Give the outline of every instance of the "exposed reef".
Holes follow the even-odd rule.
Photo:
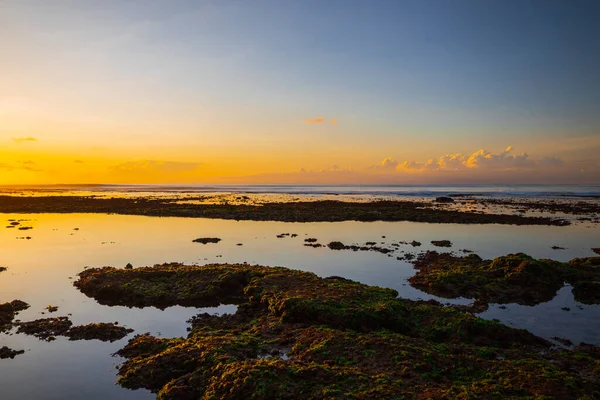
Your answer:
[[[217,237],[211,238],[213,237],[209,237],[205,238],[198,238],[193,240],[193,242],[198,243],[204,244],[213,243],[218,243],[222,240],[219,238],[215,238]]]
[[[557,226],[568,225],[569,221],[559,218],[535,217],[507,214],[494,214],[453,210],[436,207],[432,204],[415,201],[384,201],[362,202],[336,201],[327,200],[321,201],[289,202],[257,204],[202,204],[182,203],[175,199],[139,197],[115,198],[101,198],[89,196],[50,196],[30,197],[1,195],[0,200],[0,212],[9,213],[99,213],[156,216],[169,216],[271,221],[298,222],[371,221],[406,221],[440,223],[485,224],[492,223],[522,225],[553,225]]]
[[[202,314],[191,320],[192,328],[187,338],[166,339],[145,335],[135,336],[118,354],[127,360],[119,367],[119,384],[130,389],[145,388],[157,393],[158,399],[286,399],[309,398],[437,399],[454,398],[594,398],[600,389],[600,348],[586,345],[575,347],[572,351],[552,348],[550,343],[524,330],[514,329],[437,303],[399,299],[395,290],[369,286],[339,277],[320,278],[312,273],[244,264],[195,266],[166,264],[129,270],[106,267],[82,271],[75,284],[82,292],[104,304],[142,307],[147,306],[164,307],[176,305],[204,307],[220,304],[238,304],[237,314],[220,316]]]
[[[22,354],[24,354],[24,350],[13,350],[6,346],[2,346],[1,348],[0,346],[0,359],[8,359],[6,358],[14,359],[15,356]]]
[[[17,314],[21,311],[25,310],[29,308],[28,304],[22,301],[18,300],[13,300],[15,301],[0,304],[0,333],[5,332],[11,329],[13,325],[13,321]]]
[[[449,240],[433,240],[432,239],[431,244],[437,247],[452,247],[452,242]]]
[[[464,297],[473,298],[482,303],[516,303],[526,305],[534,305],[551,300],[565,283],[572,285],[575,300],[587,304],[600,304],[600,257],[576,258],[567,263],[544,259],[538,260],[522,253],[508,255],[491,260],[484,260],[474,254],[463,257],[457,257],[449,253],[439,253],[432,250],[420,255],[413,264],[419,270],[409,281],[413,287],[446,298]]]
[[[17,333],[20,333],[34,336],[41,340],[50,341],[55,340],[57,336],[63,336],[69,338],[69,340],[95,340],[108,341],[112,342],[123,338],[134,331],[133,330],[120,326],[116,323],[95,323],[84,325],[74,326],[68,317],[55,317],[42,319],[26,322],[21,322],[17,324],[18,328]]]

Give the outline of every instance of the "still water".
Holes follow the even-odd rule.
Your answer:
[[[333,251],[327,248],[303,247],[305,237],[315,237],[323,244],[336,240],[349,244],[371,241],[388,244],[416,240],[424,243],[420,248],[402,244],[399,249],[415,253],[434,248],[429,241],[447,239],[453,242],[452,250],[471,249],[485,259],[516,252],[524,252],[536,257],[566,261],[576,257],[594,256],[591,247],[600,247],[599,226],[579,224],[566,227],[432,224],[397,222],[290,223],[86,214],[44,214],[28,215],[0,214],[0,265],[10,268],[0,274],[0,303],[17,299],[27,302],[32,307],[18,315],[24,321],[47,317],[41,314],[48,305],[58,306],[59,310],[53,316],[69,315],[74,324],[97,322],[117,322],[135,330],[134,334],[147,332],[164,337],[185,336],[188,325],[185,321],[200,312],[235,313],[235,307],[228,305],[207,309],[173,307],[163,311],[154,308],[138,309],[101,306],[75,289],[72,285],[77,273],[87,267],[111,266],[124,267],[128,262],[137,267],[175,261],[190,264],[220,263],[229,262],[281,266],[310,271],[324,277],[335,275],[398,290],[401,297],[429,299],[434,298],[443,302],[470,303],[468,299],[441,299],[411,288],[405,280],[415,273],[410,263],[396,260],[397,254],[386,255],[374,252]],[[14,359],[0,360],[0,399],[54,399],[75,398],[98,399],[151,399],[155,396],[144,390],[128,391],[116,385],[116,366],[121,360],[110,355],[126,344],[133,335],[113,343],[94,341],[71,342],[63,338],[48,343],[21,334],[0,335],[0,345],[27,351]],[[493,305],[481,317],[496,318],[509,325],[527,329],[546,338],[557,336],[600,345],[600,306],[581,305],[574,301],[569,287],[564,287],[552,301],[532,307],[509,304],[505,310]],[[24,220],[20,224],[34,228],[24,231],[5,227],[9,219]],[[221,237],[221,243],[202,245],[191,241],[199,237]],[[297,237],[276,238],[281,233],[296,233]],[[551,250],[552,245],[562,246],[565,250]]]

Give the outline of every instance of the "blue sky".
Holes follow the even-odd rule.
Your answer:
[[[597,161],[600,139],[600,3],[596,1],[489,1],[485,0],[421,1],[382,0],[274,1],[7,1],[0,2],[0,45],[5,49],[0,61],[7,68],[0,81],[6,89],[0,98],[6,110],[0,136],[35,136],[46,153],[62,149],[110,148],[114,158],[126,163],[123,154],[128,152],[136,159],[166,159],[189,163],[192,149],[217,172],[216,159],[231,158],[226,169],[227,174],[282,172],[300,168],[319,169],[338,163],[361,169],[387,158],[423,161],[458,152],[466,156],[482,148],[498,154],[510,145],[538,158],[555,157],[570,161]],[[334,126],[317,126],[301,122],[318,117],[340,121]]]

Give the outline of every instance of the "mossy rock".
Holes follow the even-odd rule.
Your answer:
[[[576,353],[552,349],[550,343],[523,330],[514,329],[437,303],[399,299],[396,291],[362,284],[338,277],[320,278],[312,273],[244,264],[196,266],[168,264],[131,270],[105,268],[85,270],[75,284],[87,295],[109,301],[113,304],[133,306],[162,306],[178,304],[199,307],[218,302],[239,304],[237,314],[220,316],[203,314],[191,320],[192,330],[186,338],[162,339],[147,335],[137,335],[118,354],[127,360],[119,367],[119,384],[130,389],[147,388],[160,399],[365,399],[528,398],[592,398],[600,388],[595,372],[598,349],[592,346]]]
[[[575,259],[567,263],[543,259],[539,260],[522,253],[506,255],[492,260],[483,260],[474,254],[464,257],[456,257],[448,253],[426,252],[413,264],[420,270],[408,280],[414,287],[439,296],[451,298],[466,297],[492,303],[516,303],[530,306],[551,300],[566,283],[573,285],[575,300],[589,304],[600,302],[600,293],[598,283],[600,279],[600,257]]]

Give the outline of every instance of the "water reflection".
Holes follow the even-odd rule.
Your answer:
[[[102,306],[80,293],[71,285],[77,273],[87,266],[94,267],[107,265],[122,267],[129,263],[136,267],[174,261],[201,264],[213,262],[251,263],[283,266],[310,271],[322,276],[336,275],[375,285],[395,288],[405,298],[435,298],[409,286],[405,280],[415,273],[410,263],[396,260],[396,254],[387,255],[374,252],[335,251],[303,246],[305,238],[314,237],[324,244],[334,240],[346,243],[420,241],[422,246],[401,245],[398,250],[416,252],[432,249],[431,240],[450,239],[453,243],[451,250],[470,249],[487,259],[513,252],[525,252],[533,256],[566,261],[574,257],[593,256],[592,247],[597,247],[598,225],[578,225],[563,227],[531,226],[425,224],[406,222],[385,222],[295,223],[173,218],[153,218],[138,216],[70,214],[11,215],[3,214],[0,219],[28,219],[27,225],[33,228],[24,234],[14,229],[0,228],[0,265],[10,268],[0,274],[0,302],[18,299],[28,302],[32,307],[18,315],[21,320],[38,319],[48,304],[59,306],[56,316],[72,314],[71,319],[76,325],[94,322],[118,322],[140,333],[148,332],[166,337],[184,336],[188,326],[185,321],[198,313],[197,309],[174,307],[165,310]],[[109,356],[123,346],[131,336],[115,343],[90,342],[70,342],[61,337],[51,344],[21,335],[1,335],[2,345],[29,351],[13,360],[0,360],[0,382],[3,399],[32,398],[147,399],[155,397],[146,391],[131,392],[115,386],[115,366],[120,360]],[[504,309],[494,305],[481,316],[494,318],[546,337],[561,336],[576,342],[585,341],[600,344],[600,307],[576,304],[568,287],[564,287],[551,302],[532,307],[509,305]],[[217,244],[191,243],[197,237],[218,237],[223,240]],[[235,306],[222,306],[205,312],[235,313]],[[277,238],[281,233],[294,233],[299,236]],[[453,303],[468,303],[468,299],[454,299]],[[553,245],[562,246],[566,250],[552,250]],[[31,240],[16,239],[27,234]]]

